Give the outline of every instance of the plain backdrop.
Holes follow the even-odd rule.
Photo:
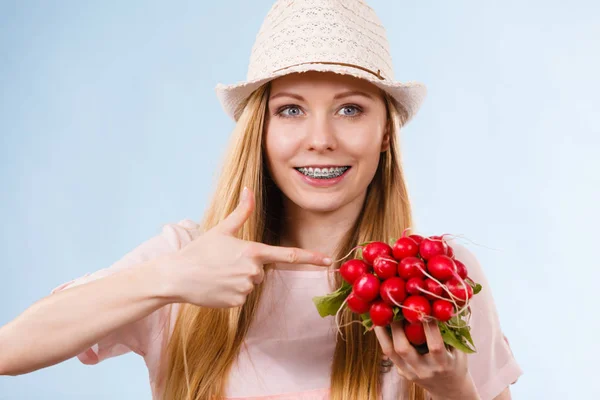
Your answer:
[[[465,243],[477,254],[490,281],[504,331],[525,374],[512,389],[515,399],[561,399],[600,398],[596,377],[599,348],[597,338],[598,259],[595,254],[600,203],[598,102],[600,61],[600,6],[594,1],[409,1],[371,0],[371,4],[387,27],[397,79],[427,83],[430,92],[418,116],[402,131],[402,152],[418,230],[424,234],[461,233],[479,245]],[[214,85],[245,80],[249,52],[261,23],[272,4],[271,0],[175,1],[0,1],[0,268],[0,326],[5,324],[61,283],[112,264],[142,242],[159,233],[162,225],[188,218],[199,221],[208,202],[232,125],[216,100]],[[21,377],[0,377],[0,399],[149,399],[150,393],[145,365],[140,356],[131,353],[90,367],[74,359]]]

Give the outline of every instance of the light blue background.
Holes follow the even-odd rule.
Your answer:
[[[419,229],[426,234],[460,232],[480,244],[500,250],[471,246],[482,262],[493,289],[504,330],[526,375],[512,388],[515,399],[572,399],[600,397],[596,376],[599,349],[597,337],[598,236],[600,185],[598,94],[600,90],[599,3],[581,0],[565,1],[370,1],[388,29],[397,78],[427,83],[430,93],[419,115],[404,130],[402,144],[407,176]],[[217,82],[231,83],[244,79],[251,45],[272,0],[234,1],[73,1],[0,1],[0,182],[1,256],[0,326],[8,322],[60,283],[109,265],[143,241],[159,233],[162,224],[188,218],[200,220],[232,125],[219,106],[213,90]],[[74,360],[20,377],[0,377],[0,399],[146,399],[151,397],[143,359],[132,353],[89,368]]]

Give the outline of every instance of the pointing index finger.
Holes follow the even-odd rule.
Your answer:
[[[278,263],[301,264],[308,264],[324,266],[329,266],[332,262],[330,258],[323,254],[299,248],[274,246],[273,246],[263,244],[259,246],[258,257],[265,263]]]

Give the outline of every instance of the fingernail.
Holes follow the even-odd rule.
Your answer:
[[[244,201],[247,199],[248,193],[248,188],[245,186],[244,185],[241,196],[241,200]]]
[[[332,262],[331,258],[327,257],[323,259],[324,263],[329,264],[333,263]]]

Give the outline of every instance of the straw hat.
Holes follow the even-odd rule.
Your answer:
[[[417,82],[399,82],[394,80],[394,71],[385,30],[373,9],[364,0],[277,0],[267,15],[258,33],[251,53],[246,81],[231,85],[218,84],[216,90],[218,98],[227,114],[237,121],[241,113],[241,106],[251,93],[265,83],[278,77],[292,73],[311,71],[328,71],[348,75],[367,80],[387,92],[408,111],[408,120],[412,119],[420,107],[426,94],[426,86]]]

